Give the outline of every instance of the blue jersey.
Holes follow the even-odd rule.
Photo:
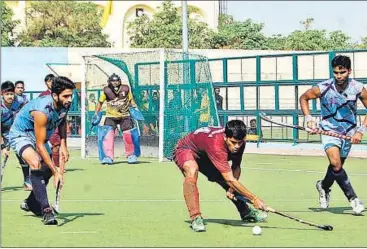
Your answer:
[[[15,96],[14,100],[10,108],[6,107],[2,98],[1,103],[1,110],[0,108],[1,116],[1,135],[8,139],[8,134],[13,123],[15,118],[15,116],[20,110],[23,106],[25,103],[21,97]]]
[[[321,94],[320,100],[321,110],[321,117],[320,128],[326,131],[332,131],[341,134],[350,136],[354,134],[357,126],[357,102],[362,92],[364,84],[353,79],[349,79],[349,83],[345,90],[340,93],[337,91],[334,79],[329,79],[317,85],[320,90]]]
[[[25,104],[26,103],[29,102],[27,95],[21,94],[23,95],[17,95],[17,97],[21,98]]]
[[[10,140],[14,137],[21,137],[26,136],[30,138],[35,142],[36,141],[34,127],[34,117],[31,115],[33,111],[38,111],[44,113],[47,117],[48,121],[46,127],[46,141],[48,141],[50,137],[54,132],[61,122],[65,120],[67,115],[68,109],[63,108],[57,112],[53,105],[53,98],[50,96],[44,96],[46,97],[37,98],[32,100],[25,105],[17,115],[14,121],[13,125],[10,130]]]

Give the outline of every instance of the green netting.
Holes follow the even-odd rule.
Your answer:
[[[164,129],[164,157],[171,158],[174,147],[180,138],[199,127],[208,126],[216,126],[219,124],[214,95],[209,65],[206,57],[193,54],[184,54],[180,52],[169,51],[165,51],[165,59],[164,66],[165,70]],[[148,52],[126,53],[93,56],[86,59],[86,78],[87,92],[101,90],[106,84],[107,76],[113,73],[117,73],[130,84],[135,101],[145,117],[145,121],[139,123],[142,136],[158,136],[159,124],[159,97],[163,94],[159,94],[160,76],[160,56],[159,51],[146,51]],[[101,77],[99,71],[104,71],[106,81],[100,82]],[[96,82],[94,78],[100,79]]]

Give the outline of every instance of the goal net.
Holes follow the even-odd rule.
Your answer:
[[[114,73],[120,76],[123,83],[129,83],[135,101],[145,120],[136,122],[140,133],[142,157],[158,157],[161,161],[165,158],[171,159],[173,150],[178,140],[190,132],[200,127],[207,126],[218,126],[219,124],[209,64],[207,58],[201,55],[159,49],[151,51],[84,56],[84,74],[85,78],[82,84],[82,118],[83,122],[82,141],[82,157],[98,157],[97,136],[97,127],[92,127],[90,121],[103,88],[107,85],[108,76]],[[115,134],[115,157],[124,157],[124,147],[121,135],[121,131],[117,130]],[[104,117],[99,124],[103,125]]]

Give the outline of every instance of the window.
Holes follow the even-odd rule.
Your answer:
[[[136,8],[136,17],[140,17],[144,15],[144,9],[142,8]]]

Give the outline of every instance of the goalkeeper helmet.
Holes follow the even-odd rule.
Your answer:
[[[111,83],[113,81],[117,81],[121,82],[121,79],[117,74],[113,73],[108,79],[108,83]]]

